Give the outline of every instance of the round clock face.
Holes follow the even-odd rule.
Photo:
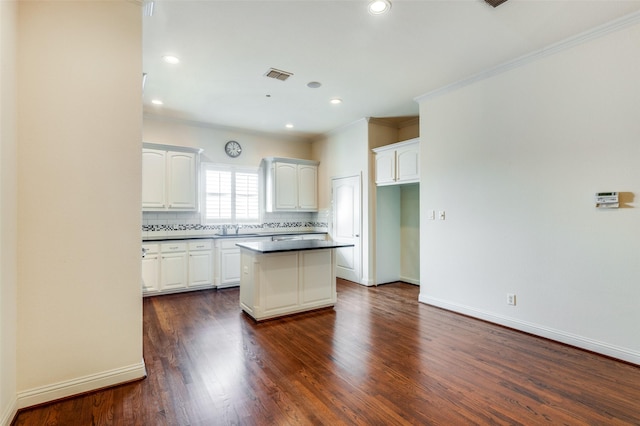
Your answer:
[[[225,151],[227,155],[234,158],[239,156],[241,154],[242,150],[241,146],[238,142],[234,141],[228,141],[225,146]]]

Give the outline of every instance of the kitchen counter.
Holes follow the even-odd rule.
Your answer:
[[[334,306],[337,300],[336,283],[336,250],[342,247],[350,247],[354,244],[343,244],[330,241],[306,240],[276,241],[248,243],[238,243],[241,253],[240,304],[241,309],[257,321]]]
[[[324,234],[328,233],[324,231],[289,231],[285,232],[268,232],[229,234],[224,235],[216,233],[214,234],[187,235],[159,236],[147,236],[141,238],[143,242],[159,241],[180,240],[211,239],[251,238],[264,237],[285,236]]]
[[[285,241],[246,242],[235,244],[240,248],[259,253],[273,253],[299,251],[325,249],[331,249],[345,247],[353,247],[353,244],[338,243],[333,241],[319,240],[287,240]]]

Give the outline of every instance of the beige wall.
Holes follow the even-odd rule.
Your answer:
[[[25,406],[140,377],[145,373],[142,358],[142,306],[140,283],[141,116],[141,9],[135,3],[122,0],[105,2],[79,1],[59,2],[19,1],[18,14],[18,218],[18,329],[17,374],[18,406]]]
[[[166,120],[156,116],[146,114],[144,118],[143,137],[144,142],[181,146],[197,147],[204,149],[202,156],[203,161],[258,167],[263,157],[284,157],[306,159],[311,159],[311,142],[301,139],[283,137],[244,131],[235,129],[221,128],[194,123]],[[228,140],[236,140],[241,144],[243,151],[239,157],[233,159],[224,154],[224,146]]]
[[[420,100],[421,122],[421,166],[420,211],[446,210],[446,220],[421,221],[421,289],[420,300],[640,364],[640,308],[640,261],[640,203],[640,156],[638,106],[640,95],[640,57],[638,53],[640,26],[638,17],[635,24],[574,45],[439,96]],[[595,208],[594,193],[598,191],[625,191],[626,207],[603,212]],[[516,293],[517,306],[506,304],[506,293]]]
[[[16,410],[16,348],[17,314],[16,310],[17,298],[17,260],[16,256],[17,236],[17,181],[16,177],[17,151],[16,117],[15,113],[16,93],[15,88],[16,84],[15,55],[17,8],[17,3],[12,1],[0,1],[0,425],[6,425],[13,417]]]

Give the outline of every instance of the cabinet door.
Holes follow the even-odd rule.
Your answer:
[[[298,188],[297,165],[292,163],[274,163],[274,186],[275,210],[296,210],[298,206]]]
[[[142,289],[144,294],[153,293],[159,291],[159,258],[157,253],[153,254],[147,254],[142,260]]]
[[[180,152],[170,152],[167,153],[167,184],[168,188],[167,195],[167,205],[170,210],[194,210],[197,208],[196,197],[197,190],[196,175],[196,155],[192,153]]]
[[[143,210],[153,210],[164,209],[166,205],[166,190],[165,186],[166,168],[166,151],[151,149],[142,149],[142,206]]]
[[[240,281],[241,265],[241,256],[239,248],[235,248],[231,249],[222,249],[220,253],[220,281],[219,286],[237,285]]]
[[[187,252],[178,252],[176,253],[161,253],[161,291],[187,288]]]
[[[419,180],[419,146],[418,143],[402,147],[401,147],[396,150],[397,164],[397,169],[396,178],[398,182],[414,182]]]
[[[300,210],[309,211],[318,211],[318,195],[317,193],[318,167],[314,165],[298,165],[298,206]]]
[[[395,182],[396,175],[395,166],[396,163],[395,158],[395,150],[385,151],[376,153],[375,158],[376,184],[380,184],[391,183]]]
[[[189,286],[196,286],[213,285],[213,259],[212,250],[206,251],[195,251],[189,253]]]

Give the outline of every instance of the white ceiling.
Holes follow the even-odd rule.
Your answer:
[[[143,18],[143,69],[148,75],[144,92],[144,113],[227,127],[310,138],[365,117],[391,117],[417,115],[418,106],[414,98],[487,69],[560,41],[640,9],[640,0],[510,0],[494,9],[482,0],[395,0],[389,14],[375,17],[366,11],[368,0],[217,1],[155,0],[153,16]],[[286,82],[275,80],[263,76],[271,67],[294,73]],[[182,59],[178,65],[165,64],[160,57],[169,53]],[[317,90],[306,87],[312,80],[323,84]],[[342,105],[330,105],[331,97],[343,98]],[[152,99],[160,99],[165,103],[161,107],[150,104]],[[285,129],[285,123],[293,123],[294,129]]]

